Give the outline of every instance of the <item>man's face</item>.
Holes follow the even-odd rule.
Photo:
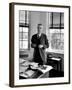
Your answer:
[[[41,34],[43,29],[43,26],[42,25],[38,25],[38,34]]]

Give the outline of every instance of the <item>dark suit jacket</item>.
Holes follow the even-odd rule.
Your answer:
[[[45,64],[47,60],[46,59],[45,47],[46,48],[50,47],[49,46],[48,40],[45,34],[42,33],[40,37],[39,38],[37,34],[36,34],[32,36],[31,43],[31,47],[34,48],[34,56],[33,54],[34,61],[37,60],[35,61],[40,62],[39,59],[40,61],[40,57],[44,64]],[[43,48],[38,48],[38,47],[41,43],[43,46]]]

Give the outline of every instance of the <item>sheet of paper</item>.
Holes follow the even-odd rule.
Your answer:
[[[62,59],[58,58],[50,58],[53,60],[60,61]]]

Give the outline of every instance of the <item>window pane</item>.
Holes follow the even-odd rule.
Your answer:
[[[64,42],[64,33],[61,33],[61,41]]]
[[[25,23],[25,11],[21,10],[20,11],[20,15],[19,13],[20,17],[19,15],[20,19],[20,23]]]
[[[19,41],[19,46],[21,50],[23,46],[22,41]]]
[[[28,32],[28,27],[23,27],[23,32]]]
[[[20,10],[20,15],[19,13],[20,20],[19,18],[20,22],[18,23],[24,23],[29,24],[29,11]]]
[[[29,24],[29,12],[27,10],[27,24]]]
[[[60,25],[60,13],[58,13],[54,12],[53,15],[53,27],[59,27]]]
[[[20,32],[19,35],[19,39],[22,40],[23,39],[22,32]]]
[[[63,50],[64,48],[64,34],[62,33],[63,34],[57,33],[53,33],[51,39],[51,47],[52,49],[56,49]]]
[[[22,27],[19,27],[19,32],[22,32]]]
[[[28,41],[23,41],[23,49],[28,49]]]
[[[28,40],[28,33],[23,33],[23,40]]]
[[[50,26],[48,27],[52,27],[52,13],[49,13],[50,17],[50,22],[49,20],[50,23],[49,24]]]
[[[61,13],[61,27],[64,27],[64,13]]]

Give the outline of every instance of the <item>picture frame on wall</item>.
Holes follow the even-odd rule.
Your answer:
[[[56,5],[38,4],[20,3],[14,3],[13,2],[9,4],[9,86],[12,87],[18,87],[25,86],[23,87],[30,86],[40,86],[49,85],[66,84],[70,84],[70,6]]]

